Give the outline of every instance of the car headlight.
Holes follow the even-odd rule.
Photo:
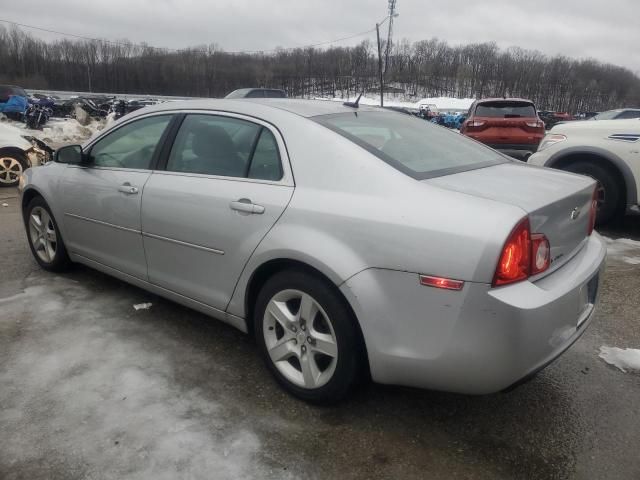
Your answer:
[[[563,141],[567,138],[565,135],[559,134],[547,134],[543,139],[538,147],[538,151],[541,151],[550,146]]]

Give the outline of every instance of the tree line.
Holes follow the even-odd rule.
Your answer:
[[[126,42],[68,39],[44,41],[16,27],[8,28],[0,27],[0,83],[18,84],[26,88],[60,90],[128,93],[132,94],[222,97],[236,88],[249,87],[283,88],[292,97],[342,97],[379,91],[377,48],[369,39],[350,47],[279,49],[271,52],[243,53],[226,52],[214,44],[176,51]],[[405,39],[392,45],[385,71],[385,87],[407,101],[440,96],[471,98],[514,96],[532,99],[542,109],[573,112],[602,110],[628,106],[640,106],[640,78],[629,69],[588,59],[574,59],[563,56],[549,57],[539,52],[515,47],[502,49],[492,42],[453,46],[436,38],[411,43]]]

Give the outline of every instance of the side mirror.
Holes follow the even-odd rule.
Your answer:
[[[86,156],[83,151],[81,145],[70,145],[59,148],[55,153],[54,156],[54,162],[60,163],[78,165],[86,163]]]

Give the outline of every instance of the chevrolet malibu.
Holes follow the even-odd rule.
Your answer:
[[[44,270],[59,271],[76,261],[204,313],[254,335],[269,370],[286,390],[307,401],[330,402],[344,397],[361,380],[481,395],[506,389],[525,380],[558,357],[583,334],[592,319],[606,251],[602,238],[593,230],[595,216],[594,181],[588,177],[521,164],[458,134],[404,115],[375,108],[331,102],[271,99],[172,102],[135,111],[85,144],[60,148],[54,162],[25,171],[20,184],[25,225],[31,251]]]

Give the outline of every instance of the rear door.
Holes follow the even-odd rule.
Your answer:
[[[125,124],[102,137],[89,148],[89,165],[68,165],[63,181],[62,198],[67,247],[74,253],[138,278],[146,280],[147,270],[141,234],[140,212],[142,191],[151,173],[152,163],[173,115],[164,114],[137,119]]]
[[[151,283],[222,310],[226,308],[238,278],[255,248],[284,211],[293,193],[293,180],[283,141],[276,129],[264,122],[227,113],[207,114],[190,112],[184,118],[165,161],[165,170],[154,173],[146,184],[142,204],[142,229]]]

